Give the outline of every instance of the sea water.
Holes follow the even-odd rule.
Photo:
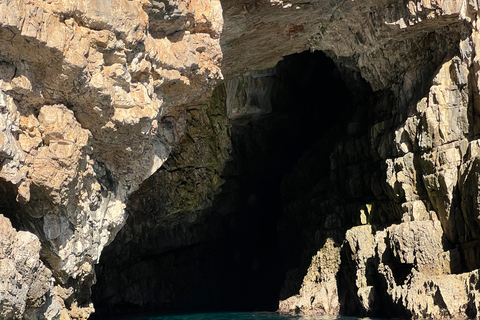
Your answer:
[[[369,319],[373,320],[373,318],[340,317],[324,316],[301,316],[281,315],[276,313],[266,312],[227,312],[223,313],[200,313],[192,314],[170,315],[151,315],[153,314],[136,316],[115,317],[119,320],[360,320],[358,319],[364,320]]]

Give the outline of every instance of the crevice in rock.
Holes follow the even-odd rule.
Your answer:
[[[18,230],[21,230],[21,224],[18,218],[18,211],[20,210],[18,202],[16,201],[17,191],[15,186],[11,183],[0,178],[0,213],[4,216],[9,219],[13,227]]]

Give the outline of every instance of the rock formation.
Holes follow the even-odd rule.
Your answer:
[[[86,319],[92,313],[91,288],[96,281],[95,268],[105,247],[117,238],[96,270],[100,277],[95,298],[105,308],[129,302],[137,311],[177,304],[192,286],[199,297],[206,291],[194,273],[175,289],[155,272],[160,264],[168,277],[169,265],[182,265],[174,279],[194,269],[204,270],[221,261],[206,254],[225,240],[231,231],[245,232],[252,212],[262,217],[269,239],[276,238],[278,221],[279,252],[286,258],[287,273],[281,294],[280,312],[402,316],[420,318],[476,317],[479,311],[480,225],[479,218],[479,56],[478,3],[472,0],[415,1],[377,0],[358,1],[208,0],[35,1],[0,0],[0,257],[0,315],[6,319]],[[324,51],[339,69],[319,69],[348,86],[349,97],[327,97],[327,93],[310,87],[310,93],[321,93],[315,106],[296,93],[317,76],[285,72],[299,68],[285,64],[272,69],[284,56],[305,51]],[[274,180],[283,193],[268,196],[279,201],[274,216],[262,216],[262,187],[251,182],[257,179]],[[309,121],[295,116],[296,103],[314,109]],[[249,266],[253,272],[260,269],[257,257],[267,255],[260,251]],[[265,156],[259,167],[254,168],[254,154]],[[280,159],[272,146],[290,151]],[[318,85],[342,95],[327,81]],[[269,173],[286,170],[276,179]],[[236,265],[226,261],[218,270]],[[241,249],[232,261],[242,260]],[[328,120],[315,128],[322,116]]]
[[[125,221],[125,202],[129,194],[162,165],[176,141],[184,134],[185,106],[202,99],[222,76],[219,67],[222,54],[218,43],[223,21],[219,2],[213,1],[183,3],[172,12],[164,3],[120,0],[111,2],[95,1],[67,1],[49,2],[1,1],[0,6],[0,66],[0,90],[2,134],[2,165],[0,173],[4,187],[14,193],[18,204],[6,203],[7,214],[17,220],[20,228],[36,234],[42,243],[40,258],[50,268],[52,275],[52,293],[62,301],[60,305],[51,299],[43,302],[65,318],[67,309],[71,318],[86,318],[93,309],[89,301],[90,287],[94,281],[93,266],[98,260],[102,250],[114,237]],[[15,313],[14,318],[26,317],[31,309],[39,306],[28,304]],[[150,20],[158,16],[173,23],[148,24]],[[75,313],[73,305],[87,310],[82,314]],[[3,309],[12,303],[8,299],[0,303]],[[49,319],[56,317],[55,311],[44,315]],[[70,294],[54,294],[65,291]]]

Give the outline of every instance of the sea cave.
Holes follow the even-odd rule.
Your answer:
[[[429,319],[478,318],[480,312],[480,108],[478,3],[474,1],[396,1],[177,0],[0,1],[0,319],[76,320],[117,318],[124,315],[242,311],[265,311],[294,316],[309,315]]]

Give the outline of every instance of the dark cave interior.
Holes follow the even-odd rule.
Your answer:
[[[232,252],[232,247],[238,260],[234,265],[238,279],[238,301],[242,303],[241,310],[266,310],[275,311],[278,307],[278,298],[285,279],[285,271],[299,264],[300,256],[284,259],[284,251],[301,253],[300,237],[300,232],[293,232],[290,241],[283,241],[280,248],[278,242],[277,225],[283,210],[282,183],[286,174],[290,173],[304,152],[310,149],[317,140],[348,116],[345,112],[350,101],[350,94],[340,77],[340,73],[334,63],[321,52],[307,53],[286,57],[278,66],[279,89],[276,95],[272,97],[273,112],[254,121],[232,126],[233,161],[228,163],[224,174],[228,177],[227,184],[233,179],[238,185],[239,205],[233,215],[235,223],[230,236],[232,245],[227,246],[227,252]],[[328,175],[329,167],[329,149],[317,155],[319,175]],[[237,166],[233,171],[230,166]]]
[[[137,228],[150,243],[172,243],[167,249],[149,253],[147,248],[133,247],[127,251],[136,253],[118,258],[134,242],[125,240],[122,231],[105,251],[97,268],[97,284],[92,287],[93,301],[97,311],[92,318],[102,318],[120,312],[142,312],[152,310],[163,312],[260,311],[276,311],[280,292],[285,283],[286,272],[299,266],[302,254],[302,232],[294,225],[287,226],[282,234],[278,234],[278,224],[285,206],[295,196],[284,192],[294,189],[300,193],[322,179],[328,179],[330,170],[330,156],[335,140],[346,133],[346,125],[352,116],[352,94],[342,79],[342,74],[332,60],[321,52],[305,52],[287,57],[277,65],[272,75],[275,86],[270,97],[273,112],[259,116],[246,116],[231,121],[232,153],[222,174],[225,181],[210,207],[198,213],[204,217],[195,224],[181,224],[168,231],[162,226]],[[304,185],[288,186],[284,176],[292,173],[306,152],[309,158],[308,172],[302,172]],[[144,218],[139,210],[130,212],[128,225],[133,225]],[[144,211],[155,212],[161,204],[147,200]],[[250,97],[250,102],[263,101],[265,97]]]

